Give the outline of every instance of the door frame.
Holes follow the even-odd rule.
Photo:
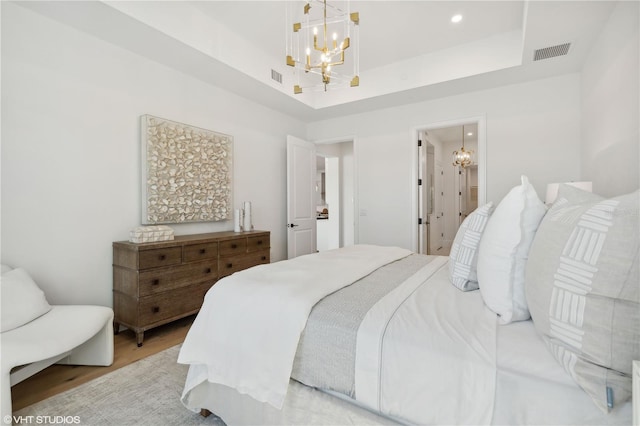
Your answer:
[[[476,158],[478,166],[478,206],[483,206],[486,202],[486,153],[487,149],[486,130],[486,115],[479,115],[477,116],[463,117],[445,121],[433,122],[418,126],[412,127],[410,131],[410,153],[411,169],[409,186],[411,189],[411,207],[409,210],[410,222],[415,230],[411,236],[411,243],[414,251],[419,251],[419,238],[420,226],[418,223],[419,215],[418,194],[419,188],[418,184],[419,172],[419,159],[417,142],[420,136],[420,132],[445,127],[453,127],[472,122],[477,123],[478,143]]]

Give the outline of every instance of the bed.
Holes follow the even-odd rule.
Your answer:
[[[557,337],[558,322],[549,306],[558,306],[558,286],[568,287],[556,277],[567,260],[566,247],[578,225],[584,226],[585,215],[611,207],[611,201],[573,189],[562,189],[560,199],[549,211],[531,194],[532,187],[524,180],[494,209],[491,203],[478,209],[461,227],[449,257],[417,255],[401,248],[358,245],[252,268],[223,279],[210,290],[181,350],[178,362],[190,365],[181,401],[192,411],[208,410],[231,424],[630,424],[632,415],[630,396],[631,360],[640,358],[640,321],[638,293],[638,192],[614,202],[608,240],[599,250],[591,293],[582,294],[588,308],[603,299],[598,276],[613,277],[618,285],[611,302],[619,313],[609,324],[608,360],[597,359],[599,349],[590,350],[590,334],[603,332],[601,317],[596,331],[591,331],[588,315],[582,317],[580,350],[564,335]],[[604,380],[604,398],[599,397],[600,379]],[[592,372],[597,367],[607,370],[601,375]],[[610,249],[614,264],[607,267]],[[522,299],[529,302],[524,313]],[[561,259],[551,263],[550,255]],[[570,313],[568,322],[577,320]]]

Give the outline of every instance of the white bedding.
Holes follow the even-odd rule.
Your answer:
[[[498,328],[498,366],[497,385],[492,425],[632,425],[631,402],[624,403],[607,415],[599,410],[584,391],[578,387],[564,371],[552,368],[557,362],[550,355],[537,335],[531,321],[525,321]],[[205,381],[194,389],[189,396],[188,406],[194,409],[206,408],[222,418],[229,425],[288,425],[295,424],[318,425],[377,425],[404,424],[399,420],[372,413],[346,397],[314,389],[291,380],[283,408],[278,410],[268,404],[259,402],[230,388]],[[432,409],[430,404],[425,410]],[[513,366],[520,366],[516,371]]]
[[[204,381],[223,384],[280,409],[286,395],[293,362],[299,339],[312,307],[325,296],[356,281],[384,265],[412,254],[409,250],[392,247],[357,245],[337,250],[332,250],[296,258],[288,261],[259,266],[238,272],[219,281],[207,294],[199,314],[193,324],[180,351],[178,362],[191,365],[182,399],[186,400],[190,391]]]
[[[461,292],[448,281],[448,263],[446,257],[438,257],[391,292],[370,309],[360,326],[357,339],[355,392],[357,400],[375,411],[416,424],[490,424],[492,416],[496,379],[496,315],[485,307],[479,292]]]
[[[537,333],[532,321],[528,320],[498,327],[497,388],[492,424],[502,425],[631,425],[631,405],[630,401],[614,408],[610,413],[606,414],[595,405],[587,393],[582,390],[556,360]]]
[[[291,380],[281,410],[250,397],[234,388],[208,381],[207,365],[191,365],[183,398],[184,405],[195,411],[205,408],[220,416],[227,424],[389,424],[406,423],[524,425],[588,425],[626,425],[631,423],[631,403],[627,402],[606,414],[599,410],[584,391],[578,387],[552,356],[536,332],[532,322],[526,321],[495,327],[495,318],[486,315],[479,292],[460,292],[451,285],[445,272],[448,258],[442,257],[438,261],[427,286],[420,286],[418,277],[413,284],[418,288],[410,298],[407,306],[399,308],[388,328],[390,335],[392,368],[382,375],[382,414],[369,411],[361,403],[339,395],[328,394]],[[412,348],[415,339],[409,337],[427,335],[428,331],[422,327],[435,327],[451,337],[451,341],[440,341],[437,345],[445,345],[440,355],[425,353],[418,347]],[[366,398],[367,388],[356,387],[356,398]],[[465,409],[465,414],[450,414],[456,407]],[[378,386],[374,385],[369,394],[378,395]],[[391,312],[385,301],[379,310]],[[437,343],[430,338],[420,343]],[[470,331],[461,331],[460,327],[470,327]],[[466,354],[462,358],[454,348]],[[408,293],[411,285],[400,292]],[[409,312],[418,316],[411,320]],[[491,370],[494,375],[492,392]],[[397,295],[389,299],[403,299]]]

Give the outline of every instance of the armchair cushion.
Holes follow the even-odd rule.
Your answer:
[[[47,301],[43,292],[32,279],[26,271],[20,268],[17,268],[7,272],[3,273],[0,281],[1,305],[0,332],[12,330],[32,321],[50,311],[51,307]]]

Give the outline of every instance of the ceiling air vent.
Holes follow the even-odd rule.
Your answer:
[[[271,70],[271,76],[272,80],[273,80],[281,84],[282,84],[282,74],[272,69]]]
[[[542,60],[552,58],[554,57],[567,55],[570,47],[571,43],[567,43],[559,45],[544,48],[535,50],[534,55],[534,61]]]

